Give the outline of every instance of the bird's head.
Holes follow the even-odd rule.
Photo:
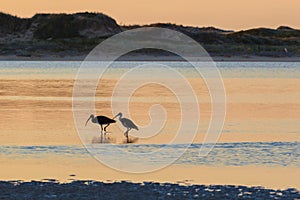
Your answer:
[[[94,116],[92,113],[86,122],[85,125],[86,126],[89,120],[95,117]]]
[[[122,117],[122,113],[121,112],[117,114],[113,119],[114,119],[118,117]]]

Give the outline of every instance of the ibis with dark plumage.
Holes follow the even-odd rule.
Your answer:
[[[106,132],[106,129],[110,124],[115,123],[117,122],[113,119],[111,119],[105,116],[97,116],[95,117],[92,113],[86,122],[85,127],[90,119],[93,123],[98,124],[100,125],[101,129],[101,134],[104,129],[104,132]],[[103,125],[107,125],[104,127],[103,129]]]

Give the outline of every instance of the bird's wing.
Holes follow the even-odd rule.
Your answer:
[[[105,116],[97,116],[97,120],[99,124],[106,124],[115,123],[116,121]]]
[[[134,129],[139,130],[137,126],[129,119],[125,118],[123,118],[123,122],[126,127]]]

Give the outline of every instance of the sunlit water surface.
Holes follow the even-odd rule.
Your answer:
[[[192,144],[179,160],[174,163],[179,165],[197,165],[220,166],[244,166],[249,165],[294,166],[300,167],[300,142],[242,142],[240,143],[220,143],[215,146],[208,156],[200,157],[198,155],[201,144]],[[75,79],[77,71],[82,62],[18,62],[0,61],[0,76],[3,82],[11,80],[18,81],[18,80],[51,79],[55,80],[64,79],[71,80]],[[300,63],[294,62],[218,62],[216,64],[224,78],[265,78],[296,79],[300,79]],[[50,146],[46,145],[36,146],[29,146],[16,145],[8,146],[4,144],[0,148],[0,158],[7,158],[11,159],[24,158],[43,158],[47,156],[69,157],[76,158],[85,158],[90,156],[84,147],[76,145],[60,145]],[[4,88],[0,88],[0,99],[3,101],[22,101],[17,105],[3,104],[0,111],[2,116],[7,115],[8,110],[20,111],[29,110],[28,112],[36,113],[38,109],[43,109],[45,105],[35,104],[27,108],[23,101],[43,101],[62,102],[71,100],[71,91],[66,95],[59,90],[55,90],[55,86],[48,88],[47,92],[54,91],[51,97],[43,93],[45,91],[39,91],[39,87],[35,85],[35,90],[26,92],[26,86],[19,85],[20,88],[24,87],[24,91],[20,90],[19,94],[13,94],[16,88],[12,88],[8,91]],[[115,157],[121,160],[127,158],[120,158],[116,153],[116,149],[134,153],[142,153],[136,157],[137,162],[142,154],[157,150],[164,147],[169,154],[161,154],[159,159],[161,163],[153,163],[153,165],[164,163],[166,156],[171,157],[173,152],[183,147],[179,144],[170,145],[150,144],[127,144],[110,146],[98,144],[93,146],[96,152],[101,155]],[[189,64],[180,62],[163,62],[161,63],[170,66],[179,71],[184,75],[191,78],[199,76],[193,70]],[[134,63],[128,62],[121,62],[108,69],[107,73],[108,77],[117,78],[129,69]],[[35,127],[37,131],[43,128],[43,123],[38,123],[41,125],[30,127],[33,131]],[[17,127],[9,127],[6,129],[12,132],[21,130]],[[290,125],[298,120],[288,121],[283,119],[282,122]],[[62,112],[65,110],[69,111],[71,109],[63,106],[58,109]],[[289,132],[297,132],[296,127]],[[64,86],[71,89],[72,84]],[[133,65],[145,64],[144,62],[140,62]],[[258,121],[258,123],[267,123],[263,121]],[[243,134],[243,129],[240,129],[240,133]],[[94,73],[92,68],[89,73]],[[261,128],[256,132],[261,133]],[[299,99],[294,101],[299,103]],[[255,132],[255,128],[250,130]],[[49,110],[53,109],[49,106]],[[253,123],[253,127],[257,126]],[[6,134],[4,130],[3,135]]]

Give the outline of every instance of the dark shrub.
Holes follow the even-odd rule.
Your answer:
[[[41,16],[41,18],[47,17],[45,18],[47,19],[41,20],[40,19],[41,23],[39,23],[37,28],[34,33],[34,37],[38,39],[46,39],[51,38],[56,39],[67,38],[78,37],[79,35],[78,29],[74,22],[74,16],[65,14],[58,14],[60,15],[55,15]]]
[[[29,26],[30,24],[30,20],[26,19],[22,19],[14,16],[3,13],[0,12],[0,34],[6,34],[17,33],[25,31]]]

